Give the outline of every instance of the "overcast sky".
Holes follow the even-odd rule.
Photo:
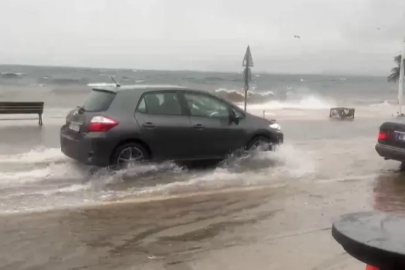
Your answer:
[[[58,65],[150,69],[177,69],[239,71],[246,46],[250,44],[255,65],[254,70],[281,73],[336,73],[386,75],[394,65],[393,56],[399,54],[405,34],[405,0],[189,0],[0,0],[0,64]],[[299,35],[302,39],[294,39],[293,35]]]

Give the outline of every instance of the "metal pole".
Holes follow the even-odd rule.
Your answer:
[[[249,88],[248,85],[245,85],[245,90],[244,105],[244,110],[246,113],[247,106],[247,102],[248,88]]]
[[[401,117],[402,113],[402,107],[403,87],[404,69],[405,51],[405,39],[404,37],[404,42],[403,49],[401,54],[400,69],[399,79],[398,92],[399,111],[399,114]]]

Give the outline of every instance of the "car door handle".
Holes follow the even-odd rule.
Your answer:
[[[153,128],[156,126],[154,124],[150,122],[147,122],[143,124],[142,127],[147,128]]]
[[[201,124],[196,124],[192,126],[194,127],[193,128],[200,130],[204,129],[204,126]]]

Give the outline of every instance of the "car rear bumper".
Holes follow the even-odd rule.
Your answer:
[[[405,162],[405,149],[377,143],[375,147],[375,148],[377,152],[380,156],[386,158],[384,159],[389,159],[398,161]]]
[[[113,147],[111,143],[102,135],[93,134],[89,135],[90,136],[85,135],[79,139],[75,139],[66,132],[65,126],[63,126],[60,131],[60,139],[61,151],[67,156],[73,159],[85,164],[99,166],[104,167],[110,165],[110,157]]]

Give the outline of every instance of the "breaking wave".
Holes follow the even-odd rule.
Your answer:
[[[309,96],[298,100],[284,101],[280,101],[274,100],[267,102],[263,104],[250,104],[248,109],[255,110],[274,110],[289,109],[312,110],[329,109],[335,105],[335,103],[315,96]],[[237,105],[243,106],[243,104],[239,104]]]
[[[21,73],[7,72],[1,72],[0,75],[1,78],[8,79],[14,79],[22,77],[25,74]]]
[[[395,104],[392,104],[388,101],[386,100],[380,103],[371,104],[370,106],[373,107],[379,107],[388,106],[392,106]]]
[[[90,83],[86,85],[89,87],[112,87],[116,86],[115,84],[111,83]]]
[[[215,94],[218,96],[230,101],[236,103],[244,102],[245,97],[244,93],[236,90],[221,89],[223,88],[215,90]],[[261,92],[249,91],[248,94],[248,99],[247,97],[248,102],[257,103],[262,103],[271,100],[275,99],[275,94],[271,91]]]
[[[53,78],[46,76],[39,79],[38,78],[38,83],[47,85],[62,86],[85,86],[88,82],[88,80],[86,79],[80,79],[60,78]]]

